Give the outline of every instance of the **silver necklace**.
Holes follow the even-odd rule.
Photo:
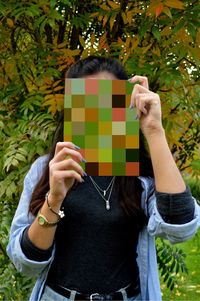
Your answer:
[[[114,184],[115,178],[114,176],[111,181],[106,190],[101,189],[91,176],[89,176],[90,179],[95,188],[101,197],[102,197],[106,204],[106,209],[109,210],[110,210],[110,199]],[[109,189],[110,187],[110,191],[107,199],[105,198],[106,194]],[[101,193],[102,191],[103,193],[103,194]]]

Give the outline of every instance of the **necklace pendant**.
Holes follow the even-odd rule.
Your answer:
[[[106,209],[109,210],[110,210],[110,204],[108,200],[106,202]]]
[[[106,194],[106,190],[104,190],[103,193],[104,197]]]

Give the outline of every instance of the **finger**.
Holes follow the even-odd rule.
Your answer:
[[[53,175],[54,179],[58,182],[61,180],[69,178],[77,179],[76,180],[81,183],[84,182],[84,181],[79,173],[78,173],[74,170],[56,170]]]
[[[149,94],[145,93],[141,93],[143,94],[139,94],[136,96],[138,99],[138,109],[145,115],[146,115],[148,111],[147,112],[148,105],[148,101],[150,97],[150,94],[148,93]]]
[[[143,93],[145,94],[141,94],[137,95],[136,100],[137,98],[137,105],[139,110],[146,115],[148,112],[148,108],[150,108],[150,106],[158,105],[159,103],[159,96],[157,94],[153,93]]]
[[[149,89],[149,87],[148,78],[144,76],[140,76],[136,75],[137,76],[133,76],[130,80],[129,78],[129,82],[134,83],[139,81],[143,87],[146,87],[144,88]]]
[[[55,154],[56,154],[65,147],[66,148],[76,149],[76,150],[80,149],[80,148],[71,142],[67,141],[69,142],[58,142],[56,145]]]
[[[64,160],[69,156],[73,158],[78,162],[82,162],[86,161],[84,160],[79,152],[73,149],[72,149],[65,147],[61,149],[53,158],[50,162],[50,166],[53,163],[58,162]]]
[[[138,96],[135,100],[135,105],[138,119],[139,118],[141,117],[141,113],[139,109],[139,100]]]
[[[131,99],[130,108],[135,106],[135,98],[137,94],[144,93],[150,93],[150,91],[146,88],[138,84],[136,84],[133,89],[131,96]]]
[[[86,175],[82,167],[77,162],[72,159],[69,159],[55,163],[52,165],[51,166],[50,171],[51,175],[54,171],[58,170],[56,171],[67,170],[75,170],[75,171],[83,176]]]

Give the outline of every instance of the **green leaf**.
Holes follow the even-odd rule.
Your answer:
[[[159,41],[161,36],[161,34],[160,30],[156,27],[154,26],[152,30],[152,32],[155,38]]]
[[[185,20],[183,19],[182,18],[174,28],[172,31],[172,34],[176,34],[179,30],[183,28],[185,24]]]
[[[188,31],[190,34],[193,40],[194,41],[195,41],[197,32],[197,30],[192,23],[188,23],[187,26]]]

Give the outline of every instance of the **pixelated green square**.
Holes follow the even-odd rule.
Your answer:
[[[86,135],[85,138],[85,147],[83,147],[87,149],[92,148],[94,148],[92,149],[98,148],[98,136],[96,135]]]
[[[64,121],[64,134],[67,135],[72,135],[72,123],[70,122]]]
[[[126,175],[126,167],[125,163],[119,162],[113,162],[112,167],[112,172],[113,176],[119,176]]]
[[[131,121],[135,121],[136,115],[136,108],[132,108],[130,109],[131,108],[126,108],[126,119],[127,123],[129,121],[133,122]]]
[[[98,95],[85,95],[85,108],[98,108],[98,99],[99,99]]]
[[[98,140],[99,138],[99,148],[101,149],[103,148],[112,149],[112,136],[110,135],[99,135]]]
[[[81,148],[85,148],[85,139],[83,135],[73,135],[72,140],[73,143]]]
[[[85,125],[85,135],[98,135],[98,123],[96,122],[86,122]]]
[[[99,149],[99,161],[100,163],[102,162],[106,162],[104,163],[108,162],[112,162],[112,149],[104,148],[103,149]]]
[[[116,162],[125,162],[126,158],[126,153],[125,149],[113,149],[112,156],[113,163]]]
[[[112,108],[100,108],[99,111],[99,120],[102,121],[111,121],[112,119]]]
[[[73,79],[71,83],[72,87],[72,94],[77,95],[84,95],[85,93],[85,80],[83,79]]]
[[[102,95],[109,95],[107,94],[111,95],[110,94],[112,95],[112,80],[99,80],[99,94]]]
[[[64,108],[71,108],[72,106],[72,100],[71,95],[66,95],[65,93],[64,98]]]
[[[136,120],[135,120],[131,122],[130,121],[126,122],[126,134],[129,135],[139,135],[139,122]]]
[[[133,83],[131,83],[128,81],[126,81],[126,95],[132,94],[133,88],[134,87]]]

